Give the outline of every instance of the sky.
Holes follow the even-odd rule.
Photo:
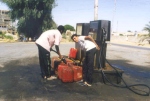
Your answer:
[[[107,20],[111,21],[111,30],[114,32],[124,32],[129,31],[129,30],[133,32],[136,31],[142,31],[146,24],[148,24],[150,20],[150,0],[98,0],[98,20]],[[76,24],[79,23],[89,23],[90,21],[94,21],[94,4],[95,0],[56,0],[56,2],[57,6],[52,10],[52,16],[57,25],[64,25],[68,24],[74,26],[74,28],[76,28]],[[0,3],[0,9],[5,10],[10,9],[4,4]]]

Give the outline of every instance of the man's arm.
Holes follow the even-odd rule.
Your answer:
[[[62,55],[60,54],[59,47],[58,45],[55,45],[55,48],[58,54],[60,59],[62,58]]]
[[[80,64],[81,65],[81,61],[82,63],[85,56],[85,51],[81,50],[81,57],[79,61],[80,61],[79,65]]]
[[[89,40],[93,42],[96,46],[97,49],[100,50],[100,48],[96,43],[94,39],[90,36],[85,36],[85,40]]]

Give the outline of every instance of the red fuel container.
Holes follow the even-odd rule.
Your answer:
[[[77,49],[75,48],[71,48],[69,54],[69,58],[71,58],[75,59],[77,54]]]
[[[77,66],[73,65],[72,67],[74,74],[74,81],[78,81],[82,80],[82,67],[81,66]]]
[[[61,77],[62,82],[73,82],[73,78],[74,74],[73,76],[73,71],[71,67],[67,66],[68,67],[62,68],[62,79]]]
[[[71,63],[69,63],[68,66],[72,68],[73,72],[73,77],[74,81],[78,81],[82,80],[82,75],[83,77],[82,73],[83,75],[82,71],[82,67],[80,66],[75,65]]]
[[[61,79],[62,79],[62,72],[63,68],[67,68],[69,66],[66,64],[62,63],[58,65],[58,71],[57,75],[58,73],[58,78]]]

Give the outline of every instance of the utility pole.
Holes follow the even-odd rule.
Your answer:
[[[116,0],[114,0],[114,7],[113,12],[112,25],[112,34],[114,30],[114,21],[116,10]]]
[[[94,9],[94,20],[98,20],[98,0],[95,0]]]

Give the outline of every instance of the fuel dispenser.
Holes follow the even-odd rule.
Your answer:
[[[98,70],[103,69],[106,74],[107,71],[108,78],[115,82],[116,83],[120,83],[121,81],[122,80],[117,78],[119,77],[116,77],[116,75],[114,71],[110,71],[106,69],[105,70],[106,58],[106,51],[107,45],[106,41],[110,41],[110,38],[111,22],[107,20],[94,20],[96,21],[91,21],[88,23],[77,23],[76,30],[76,34],[79,35],[89,35],[93,38],[100,48],[99,52],[98,50],[97,50],[94,61],[94,77],[95,75],[94,79],[95,81],[93,82],[100,82],[98,81],[105,82],[102,76],[104,75]],[[79,48],[78,44],[75,44],[75,48],[78,50],[76,59],[78,60],[82,57],[80,56],[84,56],[85,54],[82,50],[81,52],[80,46]],[[122,72],[121,73],[122,75]]]
[[[99,20],[95,21],[90,21],[89,33],[100,47],[101,48],[100,51],[97,51],[95,59],[95,67],[99,69],[101,68],[102,72],[101,70],[101,76],[98,80],[103,79],[104,84],[105,82],[105,80],[114,86],[118,87],[127,88],[136,94],[144,96],[149,96],[150,94],[150,87],[144,84],[140,84],[128,85],[124,80],[122,77],[123,70],[122,72],[122,70],[117,68],[113,66],[107,61],[106,57],[106,53],[107,45],[106,41],[110,41],[110,33],[111,27],[110,29],[111,22],[107,20]],[[136,87],[138,86],[140,87],[142,86],[146,88],[147,88],[147,92],[142,89],[141,90],[138,88],[139,91],[138,91],[134,89],[131,89]],[[113,68],[113,70],[109,70],[105,69],[107,70],[104,69],[106,62]],[[121,81],[126,85],[124,86],[120,86],[115,84],[115,83],[119,84]],[[100,74],[100,73],[96,73],[99,74]],[[98,76],[97,74],[96,76]],[[139,92],[140,91],[142,92]]]
[[[110,30],[111,30],[110,28],[111,22],[107,20],[97,20],[95,21],[90,21],[89,34],[90,35],[91,35],[101,49],[98,51],[97,52],[95,58],[95,66],[93,67],[100,69],[100,68],[104,68],[105,67],[105,63],[106,53],[107,45],[106,41],[110,41]]]
[[[94,63],[95,61],[94,67],[95,67],[93,76],[95,81],[98,82],[96,81],[104,82],[104,83],[108,82],[114,86],[123,88],[127,88],[133,92],[139,95],[145,96],[149,96],[150,94],[150,87],[144,84],[140,84],[130,85],[126,84],[126,83],[122,77],[123,70],[117,68],[113,66],[107,61],[106,57],[106,53],[107,45],[106,41],[110,41],[110,40],[111,22],[107,20],[96,20],[94,21],[90,21],[90,23],[77,23],[76,26],[76,34],[79,35],[91,35],[100,48],[100,50],[96,52]],[[131,87],[135,88],[133,87],[142,86],[148,88],[148,92],[142,91],[142,93],[140,92],[138,92],[131,88]],[[81,50],[77,44],[75,44],[75,48],[78,50],[76,59],[80,60],[82,54],[83,56],[84,54]],[[106,65],[106,61],[114,70],[109,70],[105,69]],[[125,85],[126,86],[116,85],[117,82],[117,84],[121,83],[121,79]],[[144,92],[146,93],[143,93]]]
[[[111,22],[107,20],[98,20],[94,21],[90,21],[90,23],[77,23],[76,26],[76,34],[79,35],[88,36],[86,35],[91,35],[96,42],[99,46],[102,49],[99,51],[97,51],[95,58],[95,60],[94,67],[100,69],[100,67],[103,67],[104,69],[105,65],[106,51],[107,45],[105,41],[110,41],[110,26]],[[82,52],[78,45],[79,44],[75,44],[75,47],[78,51],[76,59],[78,59],[78,60],[82,57],[80,56],[86,54]],[[100,56],[100,53],[104,55]]]
[[[88,23],[77,23],[76,26],[76,34],[79,35],[87,36],[89,34],[89,30],[90,24]],[[81,58],[81,54],[83,56],[86,54],[82,51],[81,50],[78,45],[79,44],[75,44],[75,48],[76,48],[78,52],[77,51],[77,55],[76,59],[79,60]]]
[[[86,35],[84,36],[88,35],[89,31],[89,28],[90,24],[88,23],[77,23],[76,26],[76,31],[77,35]]]

